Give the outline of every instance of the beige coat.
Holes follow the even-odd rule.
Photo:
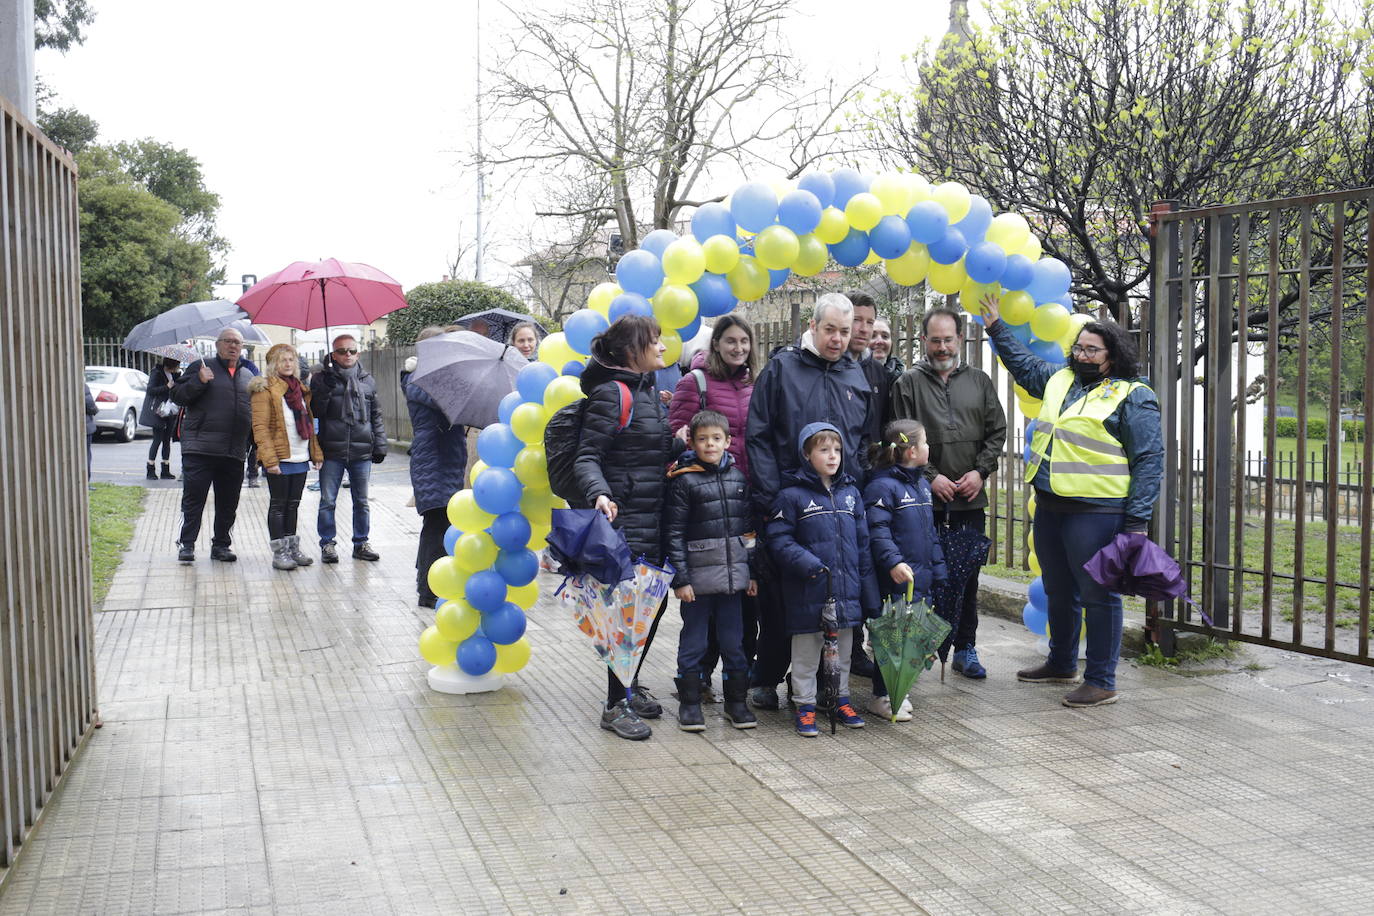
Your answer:
[[[253,436],[258,450],[258,459],[265,468],[273,468],[290,456],[290,446],[281,402],[287,391],[286,383],[279,378],[260,376],[252,379],[248,386],[251,396]],[[323,456],[312,425],[312,430],[309,440],[310,461],[317,463],[322,462]],[[311,392],[308,387],[302,385],[302,397],[308,413],[310,409]]]

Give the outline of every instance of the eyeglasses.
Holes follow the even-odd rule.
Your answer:
[[[357,355],[360,351],[356,348],[337,348],[333,351],[335,355]]]
[[[1085,346],[1076,344],[1071,347],[1071,354],[1075,356],[1081,356],[1091,358],[1095,358],[1098,354],[1107,352],[1106,348],[1093,346]]]
[[[215,341],[220,344],[225,344],[239,347],[243,346],[243,341],[231,338],[224,338]]]

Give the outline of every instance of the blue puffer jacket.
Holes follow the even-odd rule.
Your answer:
[[[410,458],[410,474],[417,512],[421,514],[447,505],[452,495],[463,488],[463,477],[467,462],[466,427],[451,424],[430,395],[415,385],[407,383],[403,387],[413,431]]]
[[[894,466],[874,472],[863,491],[876,577],[883,597],[904,593],[907,587],[892,582],[890,570],[903,561],[911,566],[914,575],[913,592],[916,597],[930,597],[933,583],[947,578],[944,556],[935,526],[931,492],[925,476],[925,467],[909,468]]]
[[[860,625],[866,615],[876,613],[879,604],[862,498],[852,479],[842,467],[828,490],[822,483],[818,474],[805,459],[775,498],[766,528],[767,547],[781,572],[786,629],[789,635],[820,632],[820,610],[827,597],[827,579],[833,588],[840,628],[851,628]],[[820,430],[839,431],[830,423],[813,423],[802,428],[796,447]]]
[[[1106,431],[1121,442],[1127,456],[1131,478],[1128,496],[1124,499],[1075,497],[1083,502],[1121,508],[1127,523],[1148,524],[1159,494],[1164,468],[1164,458],[1160,409],[1156,394],[1148,388],[1137,388],[1130,393],[1113,414],[1104,421]],[[1035,398],[1042,397],[1047,381],[1060,369],[1036,357],[1012,334],[1005,321],[999,321],[986,332],[995,342],[999,355],[1015,380]],[[1050,461],[1043,461],[1032,484],[1038,490],[1052,494],[1049,478]],[[1074,380],[1062,406],[1066,408],[1087,395],[1088,390]],[[1148,382],[1144,378],[1126,380]]]

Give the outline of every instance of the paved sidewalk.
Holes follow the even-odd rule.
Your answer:
[[[0,913],[735,913],[1366,913],[1374,893],[1374,707],[1276,689],[1274,671],[1193,679],[1123,663],[1121,704],[1078,712],[1059,707],[1060,688],[1016,684],[1012,671],[1037,659],[1032,637],[1010,622],[985,621],[980,648],[993,676],[983,683],[925,674],[916,690],[916,720],[806,741],[793,735],[783,713],[762,714],[759,729],[737,733],[710,706],[705,734],[680,733],[669,710],[648,743],[626,743],[595,727],[604,671],[566,613],[545,599],[530,614],[534,660],[500,692],[463,698],[429,692],[414,641],[430,615],[414,607],[412,557],[418,522],[399,479],[373,488],[374,539],[383,561],[274,573],[264,539],[265,490],[244,490],[235,564],[173,561],[178,491],[153,489],[130,552],[97,619],[101,708],[106,722],[75,765],[0,900]],[[648,663],[646,679],[666,700],[678,628],[671,612]],[[316,496],[308,493],[301,518],[312,521]]]

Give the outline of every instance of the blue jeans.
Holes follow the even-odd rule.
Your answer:
[[[693,602],[682,602],[680,607],[683,623],[679,639],[678,656],[678,676],[701,675],[708,646],[708,636],[713,624],[726,674],[745,671],[749,665],[742,647],[743,634],[741,593],[728,594],[700,596]]]
[[[353,531],[351,540],[355,545],[367,542],[370,529],[370,515],[368,501],[368,484],[372,463],[370,458],[349,462],[325,458],[319,473],[320,483],[320,498],[317,525],[321,546],[334,543],[336,534],[335,511],[338,493],[345,469],[348,474],[351,490]]]
[[[1122,530],[1124,516],[1118,514],[1062,513],[1038,507],[1033,522],[1035,551],[1041,565],[1043,583],[1047,594],[1050,635],[1049,666],[1057,672],[1076,671],[1080,623],[1087,622],[1084,682],[1108,690],[1115,690],[1115,670],[1119,658],[1123,621],[1121,597],[1099,585],[1084,569],[1084,564]]]

